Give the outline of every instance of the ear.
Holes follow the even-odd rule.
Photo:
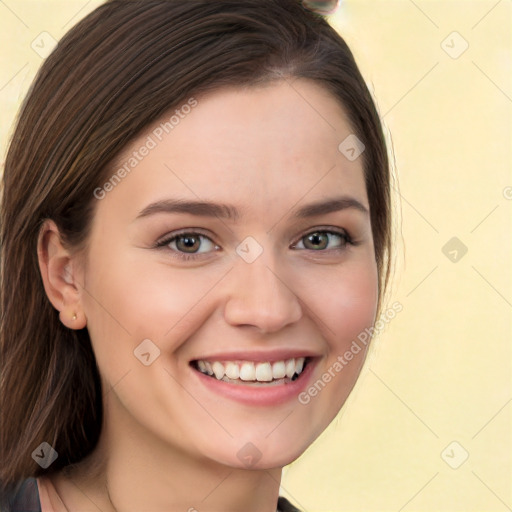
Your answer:
[[[67,327],[73,329],[81,329],[85,327],[87,322],[81,303],[82,287],[78,280],[78,265],[71,254],[63,245],[58,227],[53,220],[47,219],[40,228],[37,245],[37,249],[39,266],[45,290],[48,297],[53,306],[60,312],[60,320]]]

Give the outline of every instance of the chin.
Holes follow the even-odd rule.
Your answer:
[[[236,453],[230,452],[218,453],[209,457],[227,466],[240,469],[261,470],[265,470],[283,467],[290,464],[300,457],[312,443],[310,440],[298,439],[295,443],[288,438],[284,439],[277,435],[270,443],[268,439],[257,439],[253,442],[249,441],[241,443],[241,447],[236,449]]]

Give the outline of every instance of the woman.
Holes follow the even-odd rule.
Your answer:
[[[22,110],[5,164],[2,210],[2,352],[1,393],[2,425],[0,478],[4,510],[81,511],[254,511],[297,510],[278,494],[282,468],[300,456],[336,416],[356,382],[367,352],[367,343],[354,350],[354,340],[375,323],[389,274],[390,224],[390,183],[386,149],[376,108],[347,45],[325,20],[295,0],[145,0],[110,0],[82,20],[62,40],[43,65]]]

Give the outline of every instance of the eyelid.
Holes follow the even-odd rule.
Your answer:
[[[176,238],[180,236],[187,235],[200,235],[204,237],[209,239],[212,243],[216,243],[212,239],[211,235],[206,233],[205,231],[200,228],[184,228],[179,230],[168,233],[160,238],[154,245],[154,247],[164,246],[166,245]]]

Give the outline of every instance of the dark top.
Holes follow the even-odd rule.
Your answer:
[[[0,500],[0,512],[41,512],[41,508],[36,479],[32,477],[25,480],[11,493],[7,497],[2,496]],[[296,508],[284,497],[279,497],[278,502],[278,512],[301,512]]]
[[[7,494],[7,496],[2,495],[0,498],[0,512],[41,512],[41,508],[36,478],[28,478],[22,482],[15,488],[13,492]]]

